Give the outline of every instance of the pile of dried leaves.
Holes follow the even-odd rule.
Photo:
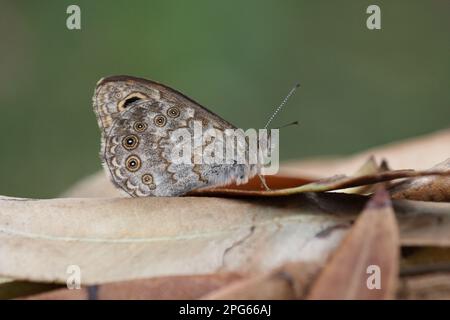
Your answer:
[[[344,159],[327,159],[287,163],[279,176],[269,177],[267,183],[274,191],[262,191],[256,179],[242,187],[231,186],[199,192],[181,198],[121,198],[101,173],[81,182],[66,194],[66,198],[40,200],[0,197],[0,298],[64,299],[383,299],[450,298],[450,158],[450,129],[424,137],[375,149]],[[80,266],[82,288],[76,291],[65,288],[70,264]]]

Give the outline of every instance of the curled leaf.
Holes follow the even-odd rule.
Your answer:
[[[436,201],[441,202],[445,201],[450,202],[450,177],[446,176],[426,176],[415,179],[408,179],[396,185],[389,190],[393,199],[406,199],[426,201]],[[433,167],[431,170],[450,170],[450,158],[445,161]]]
[[[428,176],[440,176],[447,179],[450,177],[450,170],[443,171],[441,170],[416,171],[412,170],[393,170],[364,175],[358,175],[349,177],[344,175],[335,176],[295,187],[267,191],[234,189],[230,187],[197,190],[190,193],[192,195],[217,196],[248,196],[271,197],[284,196],[308,192],[322,192],[331,191],[355,187],[371,185],[377,183],[395,180],[405,178],[414,178]]]

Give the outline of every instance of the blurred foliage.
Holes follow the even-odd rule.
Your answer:
[[[87,1],[1,1],[0,22],[0,146],[0,194],[33,197],[55,196],[77,180],[99,169],[99,132],[91,106],[91,98],[96,81],[105,75],[126,74],[150,78],[172,86],[192,97],[239,127],[261,127],[294,83],[300,80],[302,87],[274,123],[279,125],[298,119],[301,126],[283,129],[281,136],[282,160],[324,154],[344,154],[394,140],[425,133],[448,126],[450,117],[450,36],[450,3],[442,1],[375,1],[382,9],[382,30],[371,31],[366,28],[366,9],[373,1],[306,1],[290,0],[212,1],[208,0],[180,1]],[[66,7],[77,3],[81,8],[82,30],[72,32],[66,28]]]

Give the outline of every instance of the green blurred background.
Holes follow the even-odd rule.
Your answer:
[[[100,169],[99,152],[99,132],[90,102],[96,81],[105,75],[125,74],[150,78],[174,87],[192,97],[239,127],[261,127],[295,82],[300,81],[302,86],[274,124],[279,125],[298,119],[302,125],[284,129],[281,133],[281,158],[287,159],[326,154],[346,154],[395,140],[422,134],[450,126],[450,1],[300,1],[296,0],[202,1],[73,1],[1,1],[0,20],[0,151],[0,194],[27,197],[49,197],[58,195],[77,180]],[[366,7],[371,4],[380,5],[382,13],[382,30],[371,31],[366,28]],[[66,7],[74,3],[81,7],[81,31],[66,29]]]

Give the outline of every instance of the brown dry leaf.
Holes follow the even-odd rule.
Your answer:
[[[293,177],[278,175],[272,175],[270,176],[265,176],[266,183],[274,190],[279,190],[297,187],[299,186],[309,184],[315,181],[307,178],[297,177]],[[230,184],[230,185],[218,188],[210,188],[210,190],[218,190],[227,189],[247,191],[264,191],[265,189],[260,180],[257,176],[249,180],[248,183],[242,185]]]
[[[441,203],[405,200],[394,200],[393,202],[395,211],[399,222],[401,237],[401,243],[405,246],[450,246],[450,203]]]
[[[450,272],[450,247],[402,247],[402,258],[400,266],[400,276],[414,276],[435,273],[443,273]]]
[[[378,165],[376,159],[372,156],[367,159],[367,161],[352,175],[353,177],[357,176],[361,176],[375,174],[379,172],[386,171],[381,169],[381,166]],[[372,193],[376,184],[374,185],[369,185],[361,186],[339,190],[339,191],[347,193],[362,194],[367,194]]]
[[[413,178],[431,176],[437,176],[448,180],[450,176],[450,170],[443,171],[439,170],[416,171],[412,170],[393,170],[364,175],[358,175],[349,177],[344,175],[339,175],[294,187],[274,190],[248,190],[240,188],[233,188],[233,186],[227,186],[218,188],[195,190],[190,193],[190,195],[205,196],[226,196],[231,197],[248,196],[273,197],[284,196],[308,192],[322,192],[338,190],[362,186],[372,185],[377,183],[390,181],[405,178]]]
[[[418,246],[414,247],[410,246],[405,246],[402,250],[402,255],[401,268],[402,272],[406,271],[417,266],[425,266],[427,265],[432,266],[441,265],[445,265],[449,266],[449,272],[450,270],[450,247],[438,247]]]
[[[374,157],[372,156],[351,176],[361,176],[375,174],[383,172],[391,171],[388,166],[387,161],[383,160],[379,165]],[[385,186],[390,185],[390,182],[382,182],[382,183],[378,183],[367,185],[350,188],[340,190],[336,190],[339,192],[352,193],[357,194],[368,195],[373,193],[377,188],[381,184]]]
[[[67,278],[66,270],[69,265],[75,264],[81,267],[83,285],[171,275],[189,275],[222,272],[267,272],[290,261],[307,262],[323,262],[339,243],[353,219],[362,209],[366,201],[364,196],[335,193],[307,193],[285,197],[237,199],[197,197],[165,198],[62,199],[36,200],[1,197],[0,205],[0,276],[21,280],[65,283]],[[450,245],[450,204],[403,200],[394,201],[394,206],[399,218],[402,243],[413,245]]]
[[[205,295],[202,299],[214,300],[270,300],[293,299],[302,299],[306,294],[312,281],[322,266],[316,263],[288,263],[266,274],[257,275],[252,277],[243,279]]]
[[[398,299],[419,299],[423,300],[428,299],[432,300],[439,299],[443,299],[450,300],[450,273],[439,273],[437,274],[427,274],[416,276],[405,277],[400,280],[398,295]]]
[[[219,288],[239,280],[242,276],[235,273],[218,273],[220,274],[201,275],[164,277],[126,281],[86,287],[79,290],[60,289],[25,297],[25,299],[34,300],[121,300],[127,299],[140,300],[158,300],[165,299],[176,300],[180,299],[187,300],[197,299],[206,294]]]
[[[399,233],[394,213],[392,209],[388,194],[383,188],[379,188],[355,223],[351,230],[336,251],[312,287],[307,299],[391,299],[395,297],[399,258]],[[369,277],[372,272],[375,277],[378,271],[380,278],[380,288],[369,289]],[[367,270],[374,266],[378,269]]]
[[[415,179],[408,179],[396,185],[389,190],[393,199],[406,199],[428,201],[445,201],[450,202],[450,178],[446,176],[428,176]],[[433,167],[432,170],[450,170],[450,158],[445,161]]]
[[[266,271],[292,260],[309,261],[323,261],[335,247],[346,231],[340,227],[324,236],[321,232],[338,227],[348,218],[331,215],[316,205],[315,201],[306,196],[267,200],[246,200],[207,198],[144,198],[31,200],[14,198],[0,198],[0,275],[16,279],[65,283],[67,277],[66,270],[69,265],[80,265],[83,285],[168,275],[180,275],[214,273],[220,271]]]
[[[398,293],[398,299],[450,299],[450,247],[404,247],[402,250],[402,259],[400,267],[400,283]]]

